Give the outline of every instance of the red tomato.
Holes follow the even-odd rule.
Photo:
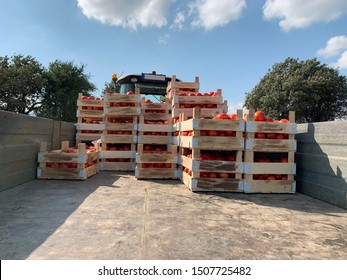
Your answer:
[[[129,91],[125,94],[130,95],[134,95],[134,92],[130,91]]]
[[[289,120],[287,119],[282,119],[278,122],[283,123],[289,123]]]
[[[229,115],[225,113],[219,113],[221,114],[218,114],[212,118],[215,119],[219,119],[217,120],[222,119],[230,119]]]
[[[265,139],[266,137],[265,133],[260,132],[256,132],[258,133],[255,133],[255,138],[258,138]]]
[[[257,121],[266,121],[266,116],[264,112],[262,111],[256,111],[254,117],[256,122]]]
[[[233,120],[237,120],[237,114],[231,114],[230,116],[229,114],[229,119]]]
[[[266,136],[266,138],[271,139],[276,139],[276,134],[274,133],[267,133]]]
[[[209,172],[209,178],[217,178],[217,174],[214,172]]]
[[[214,130],[209,130],[208,132],[208,136],[218,136],[218,132]]]
[[[219,173],[219,177],[222,178],[227,179],[225,178],[229,178],[229,174],[227,173]]]

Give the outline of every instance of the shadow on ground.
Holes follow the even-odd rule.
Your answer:
[[[117,188],[117,180],[123,175],[113,175],[103,176],[99,174],[84,181],[44,180],[34,180],[19,186],[0,192],[0,259],[25,259],[63,224],[72,213],[97,189],[101,186],[113,188]]]

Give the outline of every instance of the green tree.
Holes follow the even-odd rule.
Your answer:
[[[278,119],[288,117],[288,111],[292,110],[296,112],[296,120],[298,123],[307,122],[312,122],[331,121],[335,119],[342,119],[347,117],[347,80],[346,76],[339,75],[338,70],[331,68],[324,64],[322,64],[315,58],[303,61],[291,58],[287,58],[284,62],[276,64],[271,69],[249,93],[246,93],[245,107],[263,111],[268,115]]]
[[[44,72],[45,72],[44,68],[37,60],[30,56],[14,55],[10,57],[6,56],[0,58],[0,109],[2,110],[11,111],[24,114],[29,114],[36,110],[41,104],[45,83]]]
[[[87,96],[90,96],[92,92],[96,90],[95,85],[89,81],[91,75],[85,74],[85,65],[77,66],[72,63],[74,62],[64,62],[57,60],[49,64],[49,67],[45,75],[47,82],[41,108],[37,112],[38,116],[59,120],[71,122],[76,122],[76,105],[78,97],[78,93],[82,93]]]

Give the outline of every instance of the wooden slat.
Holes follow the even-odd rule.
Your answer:
[[[190,176],[186,173],[182,171],[181,179],[182,181],[191,191],[196,192],[200,191],[205,192],[243,192],[243,181],[238,179],[207,178],[199,179],[195,179]]]

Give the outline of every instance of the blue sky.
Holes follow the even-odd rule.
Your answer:
[[[92,75],[91,81],[99,88],[95,95],[101,96],[104,83],[110,81],[112,73],[123,74],[155,71],[168,75],[174,74],[184,81],[194,81],[195,76],[200,76],[200,92],[213,91],[220,87],[232,113],[237,108],[241,108],[245,98],[245,93],[251,90],[274,64],[282,61],[289,56],[303,60],[315,57],[332,67],[338,67],[341,75],[347,75],[347,0],[175,0],[4,0],[0,0],[0,56],[18,54],[31,55],[46,67],[55,60],[74,61],[76,65],[85,64],[87,73]]]

